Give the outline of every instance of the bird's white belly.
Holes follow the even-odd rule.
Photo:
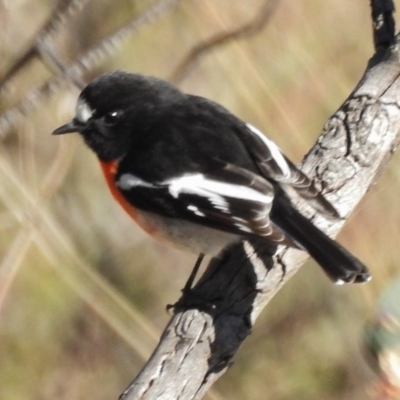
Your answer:
[[[202,253],[210,255],[217,255],[223,248],[232,243],[240,240],[240,236],[210,228],[197,224],[182,220],[177,220],[170,218],[160,216],[150,212],[139,211],[135,219],[138,224],[155,238],[161,241],[165,241],[177,248],[188,251],[193,252],[197,254]]]

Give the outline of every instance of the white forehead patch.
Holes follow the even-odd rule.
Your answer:
[[[76,107],[76,118],[79,122],[84,123],[86,123],[92,116],[95,110],[92,109],[84,99],[79,98]]]

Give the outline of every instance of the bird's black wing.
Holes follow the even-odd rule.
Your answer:
[[[324,215],[338,218],[339,215],[336,209],[331,205],[314,185],[313,181],[302,172],[283,154],[275,143],[267,138],[262,132],[250,124],[246,124],[246,128],[236,131],[261,171],[265,177],[279,183],[284,190],[289,187],[293,189],[312,206]]]
[[[208,169],[207,172],[190,173],[175,177],[161,182],[149,183],[129,173],[124,173],[117,176],[116,184],[123,195],[129,202],[145,211],[155,212],[166,217],[183,219],[243,236],[261,236],[273,242],[292,245],[297,247],[297,245],[284,235],[282,231],[271,223],[269,216],[274,198],[274,189],[272,184],[258,175],[239,167],[213,159],[213,168]]]
[[[300,247],[304,248],[317,261],[332,280],[337,283],[360,283],[368,281],[370,277],[368,270],[361,262],[338,243],[331,239],[321,231],[310,221],[295,209],[284,192],[287,185],[293,189],[317,210],[328,216],[339,217],[337,211],[322,195],[315,187],[312,181],[284,156],[276,145],[255,128],[247,124],[247,131],[240,130],[240,137],[257,164],[260,170],[265,177],[277,183],[275,187],[275,197],[270,216],[272,223],[280,229]]]

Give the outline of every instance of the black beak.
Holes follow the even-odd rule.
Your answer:
[[[79,132],[80,128],[80,127],[74,120],[62,126],[52,132],[52,135],[57,135],[64,134],[68,133]]]

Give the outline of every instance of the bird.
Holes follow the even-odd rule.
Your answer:
[[[221,105],[206,98],[183,92],[165,80],[136,73],[117,70],[98,76],[83,89],[77,100],[74,119],[55,130],[53,135],[78,132],[88,147],[94,152],[99,160],[106,181],[114,197],[139,226],[156,239],[166,242],[173,246],[199,254],[199,262],[204,255],[216,256],[229,245],[253,238],[261,238],[271,245],[284,245],[306,251],[322,268],[331,280],[338,284],[367,282],[371,276],[366,266],[342,246],[320,230],[294,207],[293,193],[327,218],[339,218],[338,212],[319,191],[311,180],[284,155],[275,143],[254,126],[243,121]]]

